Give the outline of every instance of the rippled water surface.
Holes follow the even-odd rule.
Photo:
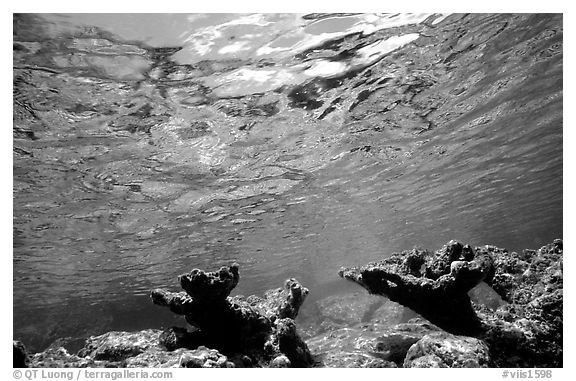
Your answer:
[[[177,275],[197,267],[212,270],[235,261],[240,264],[241,280],[236,293],[258,294],[281,285],[286,277],[295,277],[311,289],[312,300],[353,287],[335,274],[340,266],[362,264],[414,246],[436,249],[452,238],[474,245],[493,244],[513,250],[536,248],[562,236],[562,112],[563,28],[561,15],[295,15],[167,15],[18,15],[14,16],[13,230],[14,290],[14,336],[39,351],[59,337],[81,337],[115,329],[131,330],[183,323],[149,301],[148,291],[159,286],[178,290]]]

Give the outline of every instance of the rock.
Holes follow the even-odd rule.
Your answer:
[[[429,291],[445,305],[462,290],[468,290],[481,279],[486,282],[476,287],[477,303],[489,295],[490,305],[468,302],[480,327],[469,336],[454,335],[420,318],[392,325],[405,314],[395,303],[379,302],[370,296],[334,295],[317,302],[317,310],[326,329],[304,342],[298,334],[294,320],[308,293],[307,289],[293,279],[287,280],[283,288],[267,291],[263,297],[228,296],[239,280],[237,265],[210,273],[196,270],[185,276],[187,292],[152,291],[153,301],[185,317],[193,326],[190,330],[174,327],[164,330],[146,330],[138,332],[112,332],[89,338],[77,355],[68,353],[60,340],[43,352],[30,356],[29,365],[35,367],[300,367],[316,366],[335,367],[534,367],[561,367],[563,350],[563,280],[562,241],[557,241],[538,250],[526,250],[520,254],[489,246],[472,248],[451,241],[435,254],[416,250],[397,255],[377,264],[371,264],[360,269],[343,270],[343,274],[373,290],[387,291],[409,304]],[[22,343],[14,341],[14,363],[21,366],[26,360],[26,352]],[[405,290],[389,290],[389,280]],[[411,286],[418,291],[410,299]],[[381,279],[372,278],[377,273]]]
[[[270,364],[271,369],[272,368],[287,368],[291,367],[291,363],[289,359],[284,355],[280,355],[272,360]]]
[[[285,287],[266,291],[264,295],[264,299],[254,296],[249,296],[246,300],[254,308],[264,315],[271,319],[279,318],[281,319],[286,318],[295,319],[301,306],[308,295],[309,291],[301,285],[294,279],[287,279],[284,286]]]
[[[493,261],[489,254],[481,252],[473,256],[470,249],[463,250],[464,246],[456,241],[451,241],[435,254],[417,249],[394,254],[382,261],[357,268],[347,268],[340,270],[339,275],[361,285],[371,293],[382,295],[415,311],[434,324],[449,332],[457,334],[477,334],[481,329],[481,324],[472,307],[468,292],[481,281],[493,275]]]
[[[252,296],[245,298],[241,296],[229,297],[230,293],[239,281],[238,265],[233,265],[214,272],[205,272],[197,269],[180,277],[180,282],[185,291],[177,293],[161,290],[154,290],[151,295],[154,303],[168,307],[174,312],[185,317],[192,326],[190,330],[173,326],[163,331],[153,329],[136,332],[110,332],[87,339],[83,348],[75,355],[56,345],[33,357],[33,364],[43,367],[193,367],[277,366],[306,367],[314,363],[306,343],[298,335],[294,320],[309,291],[294,279],[287,280],[283,288],[267,291],[263,298]]]
[[[296,326],[293,320],[289,318],[277,319],[275,323],[276,327],[276,333],[273,337],[274,341],[278,343],[278,352],[285,354],[290,361],[293,367],[306,367],[313,363],[313,360],[307,345],[299,336],[296,330]]]
[[[171,351],[166,350],[156,342],[160,333],[151,329],[138,332],[112,332],[96,337],[92,337],[87,340],[85,347],[80,350],[79,355],[70,354],[65,348],[53,346],[42,352],[34,355],[31,360],[31,366],[38,368],[83,368],[87,367],[96,368],[124,367],[131,368],[156,368],[179,367],[235,367],[234,363],[216,350],[206,348],[202,346],[193,350],[181,348]],[[134,346],[130,350],[127,342],[133,338]]]
[[[341,269],[340,275],[361,285],[371,293],[383,295],[413,309],[432,322],[449,333],[470,336],[487,343],[492,363],[500,367],[562,367],[563,317],[563,244],[561,240],[556,240],[538,250],[526,250],[520,254],[488,245],[474,249],[452,240],[435,254],[416,249],[393,255],[385,260],[358,268]],[[410,362],[411,366],[453,366],[437,356],[425,353]],[[474,294],[477,302],[488,295],[489,306],[480,303],[471,303],[468,293]],[[478,366],[483,366],[485,358],[478,358]],[[478,286],[480,282],[486,282],[482,287]],[[485,287],[493,287],[490,293]],[[475,292],[469,291],[476,286]]]
[[[23,343],[19,341],[13,340],[13,368],[24,368],[28,367],[29,361],[28,355],[25,347]]]
[[[437,332],[425,336],[410,347],[406,355],[404,362],[404,368],[425,367],[472,368],[486,367],[490,367],[491,361],[488,346],[482,341],[478,339],[470,337],[452,335],[444,332]]]
[[[187,351],[182,354],[179,365],[180,367],[189,368],[228,368],[235,367],[234,363],[228,361],[227,357],[221,354],[216,350],[210,349],[202,346],[193,351]]]
[[[309,348],[321,366],[330,367],[354,366],[363,367],[377,366],[382,367],[391,367],[402,366],[406,353],[411,346],[427,334],[440,330],[428,322],[416,319],[410,322],[392,326],[375,321],[368,323],[363,323],[327,332],[312,338],[308,341]]]
[[[362,327],[356,326],[352,327],[346,327],[328,331],[313,337],[308,340],[307,343],[314,357],[320,357],[328,353],[333,353],[343,351],[356,351],[359,346],[356,342],[364,337]]]
[[[117,331],[109,332],[99,336],[94,336],[87,339],[84,345],[77,354],[71,354],[61,345],[64,340],[58,340],[42,352],[34,354],[31,359],[31,366],[40,368],[49,367],[55,367],[59,368],[72,367],[80,368],[87,367],[126,367],[131,359],[145,353],[146,361],[140,359],[139,366],[156,366],[163,362],[153,361],[153,357],[158,356],[162,357],[162,352],[168,353],[159,344],[160,330],[144,330],[135,332],[121,332]]]
[[[294,367],[310,366],[313,361],[307,346],[297,334],[294,322],[300,308],[308,293],[307,289],[294,279],[287,280],[283,288],[266,292],[264,298],[253,296],[246,298],[239,296],[229,297],[230,293],[239,281],[238,265],[234,264],[214,272],[205,272],[196,268],[188,274],[180,276],[180,283],[185,292],[176,293],[160,289],[152,290],[151,297],[155,304],[167,307],[176,314],[184,315],[187,322],[195,328],[192,338],[181,330],[168,332],[163,337],[163,343],[171,348],[177,347],[189,339],[195,344],[201,344],[234,357],[240,354],[248,354],[257,358],[256,362],[262,366],[268,366],[273,359],[283,354]]]
[[[127,358],[122,365],[128,368],[170,368],[179,367],[181,359],[184,355],[194,351],[183,348],[180,348],[173,351],[167,351],[158,347],[156,348],[149,348],[136,356]]]
[[[208,303],[212,302],[219,303],[223,302],[229,295],[233,288],[235,288],[239,281],[238,265],[234,264],[228,268],[222,267],[218,272],[207,272],[197,269],[192,270],[189,274],[184,274],[179,277],[180,283],[182,287],[190,297],[200,303]]]
[[[510,253],[506,250],[499,249],[489,245],[485,249],[490,250],[495,259],[495,274],[492,280],[488,283],[506,302],[518,304],[527,304],[536,297],[557,289],[561,289],[563,277],[562,240],[556,240],[552,243],[537,250],[524,250],[522,254],[514,252]]]
[[[500,307],[494,312],[478,308],[478,313],[486,324],[486,329],[482,336],[489,346],[496,365],[502,367],[563,367],[563,243],[561,239],[553,242],[537,250],[524,250],[522,254],[512,253],[496,248],[492,248],[496,259],[496,272],[491,285],[509,303]]]
[[[121,366],[119,363],[112,363],[105,361],[96,361],[89,357],[84,358],[74,354],[70,354],[64,347],[50,347],[42,352],[34,354],[31,358],[30,363],[30,367],[37,368],[84,368],[89,367],[91,368]]]
[[[114,362],[122,361],[129,357],[133,357],[141,353],[150,348],[158,347],[161,331],[157,330],[145,330],[138,332],[122,332],[114,331],[95,337],[91,337],[86,341],[86,345],[77,353],[81,357],[88,357],[95,360],[100,360]]]
[[[257,362],[253,360],[250,356],[241,354],[238,354],[233,356],[229,357],[235,366],[235,367],[242,368],[251,368],[256,366]]]
[[[431,324],[422,322],[423,323],[405,323],[394,326],[381,333],[382,334],[372,341],[370,350],[374,353],[378,354],[378,357],[395,363],[400,366],[402,366],[407,353],[411,346],[420,340],[424,336],[433,332],[439,331],[439,329]]]
[[[395,363],[381,359],[360,351],[340,351],[336,350],[336,351],[323,354],[324,355],[319,356],[319,361],[318,366],[332,368],[395,368],[397,367]]]
[[[172,311],[185,316],[187,323],[198,328],[205,338],[203,344],[229,353],[240,352],[247,348],[262,347],[268,336],[272,331],[272,322],[267,317],[262,315],[248,303],[241,298],[232,298],[204,303],[196,300],[184,293],[173,293],[162,290],[153,290],[152,295],[153,300],[156,304],[169,306]]]
[[[181,348],[195,349],[201,345],[205,338],[201,331],[197,329],[190,331],[184,328],[178,327],[171,327],[162,332],[159,338],[160,345],[164,346],[167,350],[172,351]]]

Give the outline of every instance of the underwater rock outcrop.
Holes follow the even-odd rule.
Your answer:
[[[29,361],[27,351],[23,343],[19,341],[13,340],[13,368],[23,368],[28,367]]]
[[[42,352],[28,356],[22,343],[14,341],[14,366],[55,367],[351,367],[562,367],[563,343],[563,245],[560,239],[537,250],[527,250],[517,253],[491,246],[472,248],[452,240],[436,253],[418,250],[407,251],[364,267],[342,270],[341,275],[362,285],[372,293],[387,296],[405,306],[417,310],[427,321],[419,317],[400,323],[405,317],[401,307],[392,302],[377,303],[374,296],[351,294],[329,296],[316,302],[321,328],[306,336],[307,344],[298,334],[294,320],[308,293],[307,289],[294,279],[287,280],[283,288],[268,291],[262,296],[229,296],[239,280],[238,266],[223,267],[214,273],[196,270],[179,277],[184,292],[155,290],[150,294],[154,302],[184,316],[191,328],[172,327],[164,330],[152,329],[135,332],[111,332],[88,338],[78,353],[70,353],[63,346],[67,340],[61,340]],[[452,304],[451,309],[435,311],[431,301],[418,305],[427,295],[435,299],[438,309]]]
[[[136,333],[112,331],[99,336],[91,337],[87,339],[83,348],[78,352],[78,356],[82,358],[88,357],[97,361],[119,362],[138,355],[151,348],[158,346],[158,330],[144,330]]]
[[[481,368],[491,367],[491,358],[488,347],[483,341],[476,338],[452,335],[445,332],[437,332],[425,336],[410,347],[406,355],[403,366],[405,368]]]
[[[238,264],[212,272],[206,272],[197,269],[179,277],[184,292],[176,293],[159,289],[152,291],[151,296],[155,304],[168,307],[174,312],[185,317],[192,329],[173,327],[164,330],[152,329],[133,332],[112,331],[98,336],[89,337],[77,353],[71,353],[58,341],[42,352],[28,356],[22,343],[14,341],[14,366],[51,367],[202,367],[206,368],[255,367],[305,367],[313,365],[313,359],[306,344],[297,333],[294,320],[309,291],[294,279],[288,279],[282,288],[267,291],[263,297],[253,296],[228,296],[239,280]]]
[[[194,331],[184,331],[175,327],[164,335],[163,343],[171,349],[181,346],[202,344],[228,355],[236,356],[240,354],[247,358],[245,362],[253,366],[280,366],[303,367],[312,365],[313,360],[306,344],[297,334],[294,320],[308,293],[307,289],[294,279],[287,280],[283,288],[266,292],[263,298],[255,296],[244,297],[240,296],[229,297],[230,293],[239,281],[238,265],[234,264],[214,272],[207,272],[197,269],[178,277],[184,292],[172,292],[161,289],[152,290],[151,297],[155,304],[167,307],[176,314],[183,315],[188,323],[194,327]]]
[[[493,258],[486,252],[479,249],[475,255],[473,249],[455,241],[451,241],[436,253],[417,249],[399,254],[394,254],[385,260],[358,268],[341,269],[339,275],[361,285],[371,293],[387,296],[391,300],[410,308],[439,327],[453,334],[475,334],[481,330],[481,324],[472,307],[468,292],[480,282],[485,279],[489,281],[493,277],[494,271]]]
[[[160,343],[161,330],[151,329],[135,332],[127,332],[113,331],[98,336],[94,336],[87,339],[83,348],[76,354],[70,353],[63,347],[56,345],[50,347],[44,351],[31,356],[30,365],[36,368],[112,368],[162,368],[185,367],[210,368],[224,368],[235,367],[235,363],[216,350],[200,346],[195,349],[189,349],[181,348],[171,351],[166,350]]]
[[[497,366],[524,367],[528,366],[545,367],[563,367],[563,241],[558,239],[538,250],[525,250],[521,253],[509,252],[492,247],[496,270],[491,286],[507,303],[493,311],[479,306],[475,306],[479,316],[485,324],[481,338],[488,344]]]
[[[416,249],[395,254],[383,260],[360,267],[340,269],[339,275],[360,285],[373,294],[382,295],[415,311],[434,324],[451,334],[469,336],[483,340],[488,346],[491,359],[496,366],[541,367],[562,367],[563,274],[562,269],[562,240],[556,240],[552,243],[537,250],[525,250],[520,254],[491,246],[471,248],[456,241],[450,241],[440,250],[434,253]],[[494,311],[480,304],[471,303],[468,292],[481,282],[485,282],[503,299],[503,304]]]

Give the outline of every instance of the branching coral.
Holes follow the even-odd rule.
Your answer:
[[[487,343],[496,364],[502,366],[562,366],[562,240],[557,240],[537,251],[525,250],[521,255],[491,246],[472,248],[452,240],[435,253],[415,249],[395,254],[381,261],[357,268],[342,268],[338,275],[359,284],[371,293],[382,295],[415,311],[447,332],[480,338]],[[468,292],[482,281],[490,285],[507,303],[494,311],[471,302]]]
[[[230,293],[239,281],[238,264],[228,267],[223,267],[215,272],[207,272],[196,269],[189,273],[179,277],[181,285],[185,291],[176,293],[160,289],[152,291],[151,296],[154,303],[168,308],[176,314],[184,315],[186,319],[196,330],[191,332],[175,329],[165,335],[166,341],[171,348],[189,345],[195,346],[201,344],[228,354],[245,354],[258,364],[264,366],[273,365],[304,367],[312,364],[312,358],[306,345],[298,336],[293,320],[296,316],[309,291],[294,279],[287,280],[283,289],[272,290],[265,293],[264,298],[253,296],[246,298],[239,296],[229,297]]]

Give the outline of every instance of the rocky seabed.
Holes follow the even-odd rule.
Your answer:
[[[196,269],[179,277],[181,292],[159,289],[151,291],[152,303],[168,308],[185,319],[183,326],[130,332],[111,332],[88,338],[78,353],[69,353],[60,340],[40,353],[28,354],[22,342],[14,341],[14,367],[57,368],[164,368],[181,367],[214,368],[257,367],[513,367],[563,367],[563,244],[559,239],[537,250],[528,250],[518,253],[488,245],[474,248],[452,240],[435,252],[417,249],[395,253],[383,260],[358,267],[342,268],[338,275],[361,286],[369,293],[334,295],[315,302],[317,312],[315,319],[303,319],[306,323],[297,328],[295,319],[310,291],[294,278],[286,280],[283,287],[265,292],[263,296],[229,296],[240,280],[239,267],[236,263],[213,272]]]

